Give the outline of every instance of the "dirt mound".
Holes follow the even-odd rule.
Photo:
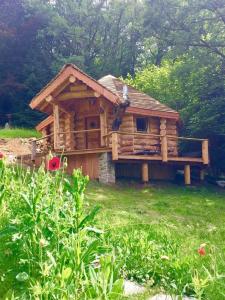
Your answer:
[[[33,142],[34,138],[17,138],[13,139],[0,139],[0,152],[7,156],[11,155],[15,157],[27,155],[31,154],[32,144],[32,140]]]

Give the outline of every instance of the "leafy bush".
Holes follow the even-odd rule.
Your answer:
[[[5,167],[4,163],[0,161],[1,182],[0,195],[2,212],[1,237],[2,251],[7,252],[10,269],[6,266],[4,272],[1,276],[3,283],[7,277],[11,277],[10,288],[6,286],[4,297],[19,299],[90,299],[94,298],[105,299],[120,299],[122,292],[123,282],[119,275],[112,249],[103,245],[102,232],[96,228],[94,219],[99,208],[94,209],[85,215],[83,210],[84,192],[89,178],[82,176],[80,169],[73,172],[72,179],[66,177],[60,170],[53,175],[41,168],[37,172],[25,171],[15,167]],[[5,265],[2,255],[0,265]]]

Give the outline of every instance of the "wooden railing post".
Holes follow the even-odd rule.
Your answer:
[[[35,160],[37,151],[37,145],[35,139],[33,142],[32,140],[32,145],[31,160],[34,161]]]
[[[203,164],[209,164],[209,157],[208,144],[208,140],[203,140],[202,143],[202,156]]]
[[[59,106],[56,104],[54,104],[53,108],[54,124],[54,149],[58,149],[59,147]]]
[[[118,134],[117,132],[113,132],[112,135],[112,160],[118,160]]]
[[[167,140],[167,136],[165,135],[161,137],[161,150],[162,160],[163,162],[167,162],[168,160],[168,149]]]

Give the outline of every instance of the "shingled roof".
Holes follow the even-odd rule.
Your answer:
[[[178,112],[165,105],[161,103],[157,100],[146,94],[141,92],[134,88],[130,86],[126,86],[128,87],[128,96],[130,103],[130,107],[126,110],[132,112],[136,111],[138,114],[138,111],[142,111],[144,113],[145,110],[148,110],[156,113],[154,114],[156,115],[160,114],[157,112],[161,112],[164,116],[164,114],[169,114],[167,115],[172,117],[172,116],[176,119],[180,118]],[[113,93],[118,95],[121,101],[123,101],[123,90],[124,82],[117,78],[111,75],[107,75],[98,80],[99,82],[100,83],[108,89],[112,91]]]

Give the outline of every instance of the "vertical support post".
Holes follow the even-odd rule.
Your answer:
[[[53,107],[54,124],[54,149],[58,149],[59,147],[59,108],[58,104],[54,104]]]
[[[203,181],[204,181],[205,177],[205,171],[206,170],[202,169],[200,171],[200,180]]]
[[[185,165],[184,168],[184,175],[185,185],[190,185],[191,183],[191,174],[190,165]]]
[[[162,136],[161,139],[161,150],[162,160],[163,162],[167,162],[168,160],[168,147],[167,140],[167,136],[165,135],[166,136]]]
[[[147,183],[149,180],[148,168],[148,164],[149,163],[145,162],[143,163],[142,164],[142,181],[145,183]]]
[[[112,160],[118,160],[118,134],[117,132],[113,132],[112,135]]]
[[[32,141],[32,147],[31,160],[34,161],[36,157],[37,150],[37,146],[36,141]]]
[[[163,162],[167,162],[168,160],[168,143],[166,133],[166,129],[167,125],[166,127],[167,120],[162,118],[160,120],[160,128],[161,144],[161,150],[162,160]]]
[[[204,140],[203,142],[202,140],[202,156],[203,164],[207,164],[205,165],[209,164],[209,157],[208,144],[208,140]]]
[[[102,147],[106,146],[105,138],[104,137],[107,133],[107,127],[106,129],[107,124],[106,113],[106,108],[102,99],[100,99],[100,126],[101,132],[100,130],[101,138],[101,145]]]

